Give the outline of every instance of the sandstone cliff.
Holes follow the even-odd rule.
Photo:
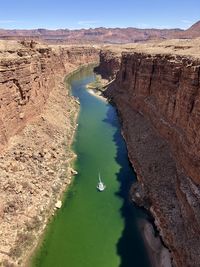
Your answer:
[[[22,45],[19,45],[16,41],[17,48],[7,48],[3,42],[4,46],[0,54],[0,150],[6,144],[10,137],[14,135],[18,132],[31,120],[36,116],[41,113],[51,91],[54,87],[56,83],[56,76],[59,75],[63,76],[74,69],[74,65],[78,66],[84,63],[94,62],[98,60],[98,51],[90,47],[50,47],[38,45],[33,48]]]
[[[117,53],[112,51],[113,50],[101,50],[99,55],[101,63],[93,70],[97,72],[97,73],[101,73],[102,78],[104,79],[111,80],[115,78],[118,71],[119,71],[121,60],[121,53]]]
[[[124,95],[124,91],[128,96],[128,104],[150,119],[150,120],[159,133],[169,142],[172,147],[177,160],[186,173],[198,184],[200,183],[200,152],[200,144],[199,139],[200,131],[199,127],[200,121],[199,113],[200,107],[199,97],[200,85],[200,60],[194,60],[183,57],[164,55],[129,54],[127,53],[122,55],[122,63],[120,72],[117,78],[116,83],[119,89],[118,92]]]
[[[157,54],[155,49],[154,54],[148,54],[148,47],[138,49],[144,52],[126,52],[122,54],[120,68],[115,80],[106,91],[106,95],[115,103],[122,121],[122,131],[127,144],[130,159],[137,173],[139,184],[134,185],[132,189],[132,196],[135,201],[149,209],[155,218],[155,222],[165,243],[171,252],[173,259],[174,266],[181,267],[199,267],[200,259],[199,235],[200,227],[200,208],[199,204],[200,192],[199,184],[200,158],[199,132],[200,86],[200,59],[179,55],[161,54]],[[104,52],[101,65],[106,65],[108,52]],[[109,66],[113,65],[109,57]]]
[[[1,199],[0,206],[0,266],[28,266],[24,261],[31,251],[30,249],[36,246],[39,238],[57,201],[70,182],[74,172],[71,166],[71,159],[75,156],[70,148],[76,126],[76,119],[79,107],[77,101],[70,95],[63,82],[64,76],[75,70],[81,65],[98,61],[99,51],[91,47],[75,47],[65,46],[59,47],[53,46],[49,47],[33,43],[0,42],[0,146],[1,150],[0,157],[0,195]]]

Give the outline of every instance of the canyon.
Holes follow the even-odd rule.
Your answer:
[[[132,200],[149,210],[155,219],[155,223],[164,243],[170,251],[174,267],[198,267],[200,262],[199,233],[200,228],[199,221],[200,208],[199,203],[200,194],[199,179],[200,164],[199,141],[199,122],[200,56],[198,48],[200,39],[190,41],[173,40],[156,43],[134,45],[121,51],[111,48],[100,53],[100,66],[96,69],[106,78],[113,79],[104,94],[111,102],[115,104],[121,119],[123,135],[127,145],[129,158],[137,174],[138,182],[132,186],[131,193]],[[119,66],[118,73],[115,66]]]
[[[8,41],[0,41],[0,97],[1,101],[0,110],[0,168],[1,172],[0,187],[1,202],[0,207],[0,231],[1,235],[0,248],[0,261],[2,266],[27,266],[26,260],[34,247],[38,244],[38,240],[42,233],[50,217],[54,212],[56,203],[71,182],[72,176],[76,174],[72,167],[71,161],[75,156],[70,147],[76,127],[76,120],[79,107],[78,101],[70,95],[64,84],[64,77],[83,65],[98,62],[99,50],[88,46],[47,46],[31,41]]]
[[[137,175],[138,182],[131,187],[131,199],[150,211],[163,242],[170,251],[174,267],[198,267],[200,261],[199,234],[200,208],[199,203],[200,193],[199,182],[200,160],[199,145],[199,121],[200,55],[199,51],[200,39],[192,40],[178,40],[156,41],[142,44],[110,45],[48,45],[33,41],[0,40],[0,168],[1,172],[0,187],[1,202],[0,207],[0,261],[3,266],[23,266],[31,251],[35,248],[51,214],[55,212],[55,205],[70,182],[75,172],[72,167],[71,161],[75,156],[70,147],[76,127],[76,121],[79,103],[64,87],[63,78],[82,66],[100,61],[99,66],[95,68],[109,84],[104,94],[116,106],[122,125],[122,132],[127,145],[129,159]],[[196,32],[197,25],[191,29]]]

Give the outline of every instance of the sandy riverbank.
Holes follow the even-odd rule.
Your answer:
[[[163,245],[159,236],[157,234],[157,237],[153,227],[152,224],[145,220],[141,220],[139,223],[139,227],[143,236],[145,244],[146,247],[148,252],[149,258],[151,262],[153,267],[172,267],[170,254],[167,248],[163,246]]]
[[[101,92],[95,89],[87,89],[88,92],[98,98],[105,102],[107,102],[107,99],[103,96]]]

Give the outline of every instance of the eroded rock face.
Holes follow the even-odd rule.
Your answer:
[[[123,95],[127,94],[128,104],[133,108],[141,113],[150,120],[159,133],[169,142],[176,158],[180,165],[189,176],[198,184],[200,183],[200,144],[199,140],[200,132],[200,118],[199,114],[200,106],[200,61],[186,58],[178,56],[160,55],[126,54],[122,55],[122,63],[119,75],[116,80],[116,84],[120,89],[117,91]]]
[[[27,259],[32,250],[37,244],[39,237],[42,233],[50,215],[54,212],[55,205],[71,181],[72,176],[76,172],[71,167],[71,161],[75,156],[71,149],[71,144],[76,127],[76,122],[79,106],[76,99],[72,97],[63,82],[64,76],[76,70],[81,65],[98,61],[98,50],[88,47],[50,47],[38,45],[32,42],[26,42],[21,45],[17,42],[7,44],[3,47],[0,41],[0,174],[0,236],[0,266],[28,266]]]
[[[101,74],[102,78],[104,79],[111,80],[115,78],[118,71],[119,71],[121,60],[121,54],[117,53],[107,50],[101,50],[100,53],[100,63],[95,69],[96,72]]]
[[[115,81],[108,88],[106,94],[116,105],[121,118],[123,134],[127,144],[130,159],[138,176],[139,187],[133,187],[132,194],[134,200],[150,209],[155,219],[156,224],[165,243],[171,252],[174,265],[180,267],[199,267],[200,259],[199,235],[200,227],[200,206],[199,202],[200,198],[200,151],[199,133],[200,85],[200,60],[187,57],[157,54],[153,55],[141,53],[123,53],[120,68]]]
[[[41,113],[52,89],[55,85],[56,75],[61,75],[63,76],[72,69],[74,64],[77,66],[88,63],[98,61],[98,50],[90,47],[55,47],[24,45],[15,51],[7,49],[0,56],[0,151],[5,146],[10,137],[15,135],[18,132],[31,120]]]

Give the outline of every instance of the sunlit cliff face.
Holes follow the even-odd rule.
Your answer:
[[[34,48],[29,46],[29,43],[21,44],[17,42],[11,42],[11,49],[7,44],[7,50],[5,49],[1,55],[0,69],[0,99],[1,103],[0,122],[0,146],[2,149],[11,136],[12,136],[22,129],[29,121],[42,112],[45,104],[51,91],[54,87],[58,75],[63,76],[76,66],[82,64],[86,64],[90,62],[94,62],[98,60],[98,51],[93,48],[80,47],[70,48],[71,47],[54,48],[35,44]]]

